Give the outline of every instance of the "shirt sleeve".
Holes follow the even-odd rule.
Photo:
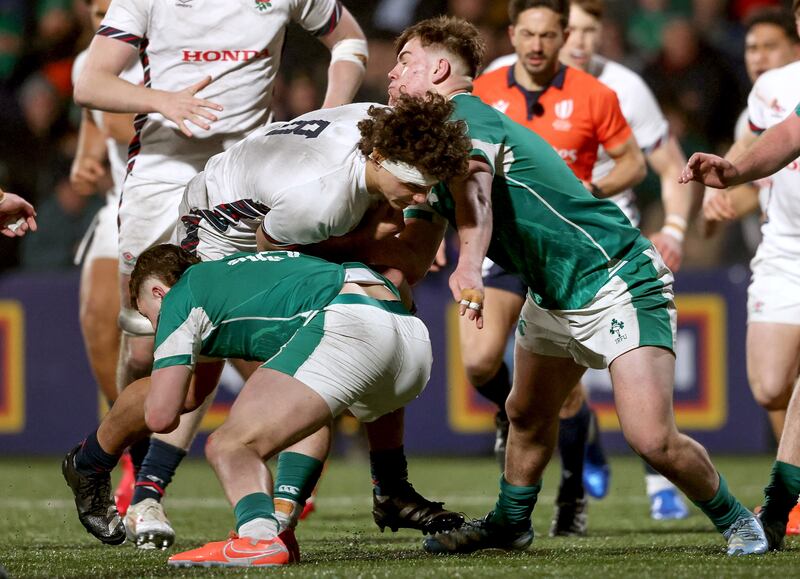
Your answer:
[[[155,337],[154,358],[153,370],[178,365],[194,366],[200,353],[203,339],[209,335],[213,327],[206,313],[202,307],[195,304],[188,284],[177,285],[164,297]]]
[[[150,0],[113,0],[96,34],[126,42],[138,48],[143,38],[147,35],[149,19],[150,5]]]
[[[342,11],[342,4],[337,0],[293,0],[292,4],[291,15],[293,21],[297,23],[307,31],[316,36],[324,36],[331,33],[337,26],[341,17]]]
[[[659,147],[667,139],[669,132],[669,126],[653,94],[643,81],[630,83],[629,90],[631,90],[634,106],[626,118],[640,148],[648,154]]]
[[[748,97],[748,120],[750,129],[753,133],[760,134],[767,128],[767,124],[766,109],[768,101],[768,95],[763,82],[758,82],[762,79],[758,79],[754,85]]]
[[[594,92],[594,106],[592,107],[595,125],[599,142],[607,151],[625,143],[633,133],[622,112],[615,92],[610,89],[605,90],[598,90]]]

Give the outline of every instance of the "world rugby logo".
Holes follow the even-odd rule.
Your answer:
[[[560,131],[566,131],[570,130],[572,126],[568,119],[570,118],[574,110],[574,102],[571,98],[557,102],[554,108],[554,111],[557,118],[553,123],[553,128]]]

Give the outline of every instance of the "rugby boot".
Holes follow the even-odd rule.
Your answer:
[[[293,528],[285,528],[278,536],[286,547],[289,554],[288,563],[300,563],[300,552],[299,545],[296,538],[295,533]]]
[[[132,500],[134,492],[134,487],[136,480],[133,464],[129,453],[125,452],[122,456],[119,463],[122,475],[118,484],[114,492],[114,500],[121,517],[125,516]]]
[[[509,429],[509,421],[505,412],[506,411],[500,410],[495,416],[496,438],[495,436],[494,454],[500,468],[501,472],[503,472],[505,467],[505,455]]]
[[[573,537],[579,537],[586,536],[587,532],[588,518],[588,502],[586,498],[567,501],[557,502],[555,508],[554,515],[549,532],[550,537],[564,536]]]
[[[125,518],[125,525],[128,539],[141,549],[157,549],[164,550],[170,547],[175,539],[175,533],[164,511],[163,505],[154,499],[148,498],[130,506]]]
[[[764,517],[762,508],[759,505],[754,511],[760,522],[766,536],[769,550],[778,550],[782,549],[787,526],[782,523],[783,522],[766,520]]]
[[[680,494],[680,491],[674,487],[670,487],[650,495],[650,510],[651,518],[655,520],[680,520],[689,517],[689,509]]]
[[[491,522],[492,511],[483,518],[465,522],[460,526],[451,530],[434,534],[424,539],[423,547],[426,552],[436,554],[470,553],[484,549],[525,550],[531,545],[534,535],[532,527],[529,521],[524,525],[517,527],[504,526]]]
[[[122,544],[126,538],[125,528],[111,496],[111,478],[109,472],[101,472],[85,475],[79,472],[74,463],[75,455],[80,448],[80,444],[67,453],[62,463],[62,473],[68,485],[72,490],[80,521],[88,532],[104,543],[114,545]]]
[[[168,561],[169,566],[184,567],[262,567],[282,565],[289,563],[289,552],[279,537],[268,540],[258,540],[233,536],[226,541],[219,541],[208,543],[202,547],[171,556]]]
[[[313,493],[307,500],[299,516],[299,520],[305,520],[311,514],[316,510],[315,503],[315,496]]]
[[[586,459],[583,465],[583,478],[582,480],[586,493],[593,498],[598,499],[602,499],[607,496],[610,484],[610,469],[607,463],[597,464]]]
[[[765,553],[769,547],[767,537],[759,519],[751,513],[749,516],[736,520],[723,534],[727,542],[727,554],[730,556],[737,556],[759,554]]]
[[[800,535],[800,503],[796,504],[790,512],[786,528],[786,534],[791,536]]]
[[[379,495],[373,492],[373,516],[376,524],[383,532],[387,526],[394,532],[401,528],[415,529],[427,534],[431,534],[452,529],[464,523],[464,515],[443,509],[443,502],[429,501],[415,491],[412,485],[408,484],[393,494]]]

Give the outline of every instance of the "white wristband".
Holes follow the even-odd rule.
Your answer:
[[[676,226],[671,223],[666,223],[661,229],[661,233],[668,235],[672,237],[680,243],[684,242],[684,232],[680,228]]]
[[[368,46],[366,40],[358,39],[343,39],[335,44],[331,50],[331,63],[339,61],[345,61],[352,62],[359,65],[365,70],[369,55]]]
[[[682,231],[686,230],[688,226],[687,220],[680,215],[676,214],[668,214],[665,219],[665,224],[673,225],[674,226]]]

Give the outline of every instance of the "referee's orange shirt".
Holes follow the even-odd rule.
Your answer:
[[[477,78],[474,82],[473,93],[487,104],[503,112],[515,121],[536,132],[554,148],[580,180],[591,182],[592,169],[597,159],[599,144],[607,150],[625,143],[631,136],[632,132],[620,109],[618,100],[614,91],[589,74],[575,68],[562,65],[550,84],[543,91],[528,91],[516,82],[514,75],[514,65],[492,71]]]

